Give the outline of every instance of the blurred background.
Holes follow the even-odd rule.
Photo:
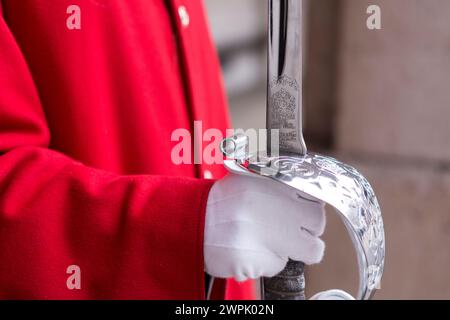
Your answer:
[[[310,150],[331,155],[358,168],[370,181],[376,192],[383,212],[386,236],[386,265],[381,289],[374,298],[381,299],[450,299],[450,148],[450,0],[304,0],[304,104],[305,138]],[[205,0],[213,33],[220,55],[235,128],[265,128],[266,62],[266,0]],[[337,216],[328,208],[328,224],[324,239],[327,245],[324,262],[307,270],[307,292],[309,296],[320,290],[332,288],[341,288],[356,294],[358,279],[356,257],[344,226]],[[366,25],[368,5],[380,5],[382,14],[382,30],[368,30]]]

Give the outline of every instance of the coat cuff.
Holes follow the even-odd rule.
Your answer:
[[[162,184],[157,189],[157,194],[152,195],[151,199],[157,199],[162,206],[155,207],[153,201],[149,224],[149,248],[157,249],[149,255],[150,259],[149,264],[150,268],[149,273],[155,282],[151,287],[160,292],[154,298],[181,299],[205,299],[204,260],[203,249],[204,243],[205,211],[209,192],[215,181],[209,180],[178,178],[166,178]]]

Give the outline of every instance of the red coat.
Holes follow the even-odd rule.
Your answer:
[[[0,4],[0,160],[0,298],[89,299],[93,298],[204,299],[203,231],[206,199],[213,181],[199,179],[207,169],[218,179],[225,173],[221,165],[176,165],[171,162],[171,148],[177,143],[170,141],[172,130],[179,128],[192,129],[194,120],[203,120],[203,129],[214,128],[225,130],[229,123],[217,57],[210,38],[201,0],[2,0]],[[81,290],[68,290],[66,268],[77,264],[81,269]],[[69,30],[66,25],[68,7],[74,4],[81,8],[81,29]],[[230,283],[227,298],[251,297],[250,285]]]

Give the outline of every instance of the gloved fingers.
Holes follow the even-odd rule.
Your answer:
[[[324,206],[323,202],[298,190],[294,188],[276,181],[269,178],[264,179],[266,180],[257,179],[259,180],[253,183],[258,184],[252,189],[267,195],[271,195],[276,197],[283,198],[284,202],[291,200],[297,203],[298,206],[307,205],[311,204],[316,205],[318,204]]]
[[[236,270],[236,274],[235,279],[240,282],[250,279],[256,279],[262,277],[272,277],[279,273],[284,269],[286,265],[288,260],[273,253],[269,251],[262,251],[258,252],[252,251],[247,251],[245,259],[252,262],[249,264],[243,264],[240,270]]]
[[[268,179],[245,177],[234,175],[229,176],[215,183],[208,198],[206,214],[204,243],[205,271],[215,277],[227,278],[234,277],[239,281],[264,276],[271,277],[280,272],[285,266],[288,258],[311,264],[318,263],[322,258],[324,250],[324,243],[318,238],[323,232],[325,225],[324,205],[302,196],[298,197],[295,190],[284,185],[273,182]]]
[[[322,260],[324,254],[325,246],[324,242],[318,237],[312,235],[307,231],[303,229],[298,230],[290,231],[284,239],[284,243],[277,243],[280,247],[279,251],[281,255],[293,259],[291,260],[301,261],[308,265],[317,264]]]
[[[261,186],[266,184],[266,180],[258,177],[244,176],[230,173],[213,185],[208,199],[208,203],[213,203],[216,201],[221,201],[225,200],[229,198],[239,197],[243,192],[250,190],[257,190],[261,191]]]
[[[208,199],[208,203],[213,203],[217,200],[222,201],[231,198],[238,197],[248,191],[251,191],[266,195],[272,195],[278,197],[280,196],[295,199],[295,189],[272,180],[268,178],[263,178],[256,176],[255,177],[249,176],[244,176],[230,173],[213,186],[210,193],[213,196]]]
[[[215,213],[211,220],[207,215],[207,224],[211,223],[214,224],[224,223],[238,220],[242,218],[249,220],[271,225],[273,221],[278,219],[280,210],[283,206],[284,201],[278,197],[261,193],[252,190],[248,190],[238,195],[213,202],[208,201],[206,210]]]
[[[288,261],[288,259],[284,257],[281,257],[277,255],[273,254],[273,256],[274,256],[272,265],[268,266],[264,269],[264,273],[260,273],[260,277],[272,277],[278,274],[285,268]]]
[[[252,190],[263,194],[286,197],[298,202],[303,203],[314,202],[323,204],[323,202],[308,195],[289,186],[268,178],[263,178],[259,176],[246,176],[230,173],[227,176],[220,180],[220,183],[213,185],[214,192],[212,192],[214,196],[208,200],[212,203],[217,199],[224,199],[231,196],[231,197],[238,196],[247,191]]]
[[[233,174],[229,174],[223,179],[214,184],[209,195],[207,206],[207,211],[216,212],[211,223],[215,224],[221,222],[234,219],[238,216],[243,216],[250,217],[256,221],[265,222],[269,225],[282,221],[291,221],[293,218],[299,226],[303,226],[316,235],[322,234],[325,224],[324,215],[319,213],[324,213],[324,204],[320,202],[316,202],[306,195],[290,187],[268,179],[263,179],[256,177],[241,176]],[[241,215],[240,210],[244,210]],[[211,222],[207,218],[207,223]]]
[[[302,216],[292,207],[286,206],[281,210],[273,214],[271,219],[255,219],[245,214],[239,214],[232,220],[228,220],[226,212],[220,215],[225,217],[224,222],[219,218],[212,225],[210,221],[207,222],[207,228],[215,227],[216,232],[205,232],[205,236],[204,241],[206,245],[235,248],[237,250],[252,250],[261,251],[270,250],[279,255],[286,258],[290,257],[296,260],[304,261],[308,264],[319,263],[323,255],[323,242],[318,238],[318,234],[322,233],[325,222],[325,216],[323,212],[316,212],[315,223],[303,221]],[[303,256],[298,254],[304,252]]]
[[[279,220],[283,219],[292,226],[296,228],[300,228],[301,227],[306,230],[310,233],[315,236],[321,236],[324,231],[326,223],[326,218],[324,206],[323,204],[310,202],[311,203],[304,203],[300,204],[295,201],[290,201],[288,202],[280,203],[280,208],[277,213],[279,212],[281,216],[278,217]]]
[[[238,196],[228,198],[214,202],[208,202],[207,207],[207,212],[215,212],[213,216],[207,215],[205,223],[209,226],[216,225],[233,221],[249,221],[266,225],[272,229],[280,225],[286,224],[300,227],[301,226],[308,230],[313,234],[319,236],[323,233],[326,221],[324,207],[322,204],[312,202],[304,203],[300,203],[289,198],[264,194],[254,191],[247,190]]]
[[[215,277],[224,278],[234,278],[238,281],[244,281],[248,279],[255,279],[264,276],[272,276],[282,271],[287,263],[287,258],[283,258],[267,250],[263,251],[228,247],[221,247],[209,248],[205,247],[205,272]],[[223,261],[223,256],[227,256],[227,260]]]
[[[281,192],[277,194],[271,193],[259,193],[259,190],[246,191],[242,194],[243,204],[247,208],[253,208],[252,217],[256,220],[264,221],[271,226],[275,224],[286,223],[300,227],[301,226],[308,230],[314,235],[319,236],[323,234],[326,225],[325,210],[325,203],[319,202],[305,198],[303,194],[297,196],[298,191],[275,182],[270,184],[281,185]]]
[[[216,232],[205,232],[204,245],[219,248],[232,248],[238,250],[254,251],[261,252],[270,251],[276,253],[286,252],[285,248],[288,243],[293,241],[288,239],[287,235],[296,233],[296,230],[289,230],[289,224],[275,224],[271,226],[252,221],[241,220],[235,221],[231,221],[227,223],[222,223],[215,226]],[[284,256],[287,257],[286,253]]]

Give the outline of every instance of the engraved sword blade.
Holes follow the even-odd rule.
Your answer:
[[[268,43],[268,64],[266,124],[269,132],[274,129],[279,129],[279,154],[284,155],[289,154],[304,155],[307,151],[302,132],[302,0],[269,0]],[[267,148],[269,155],[274,150],[272,144],[269,133],[267,143]]]

